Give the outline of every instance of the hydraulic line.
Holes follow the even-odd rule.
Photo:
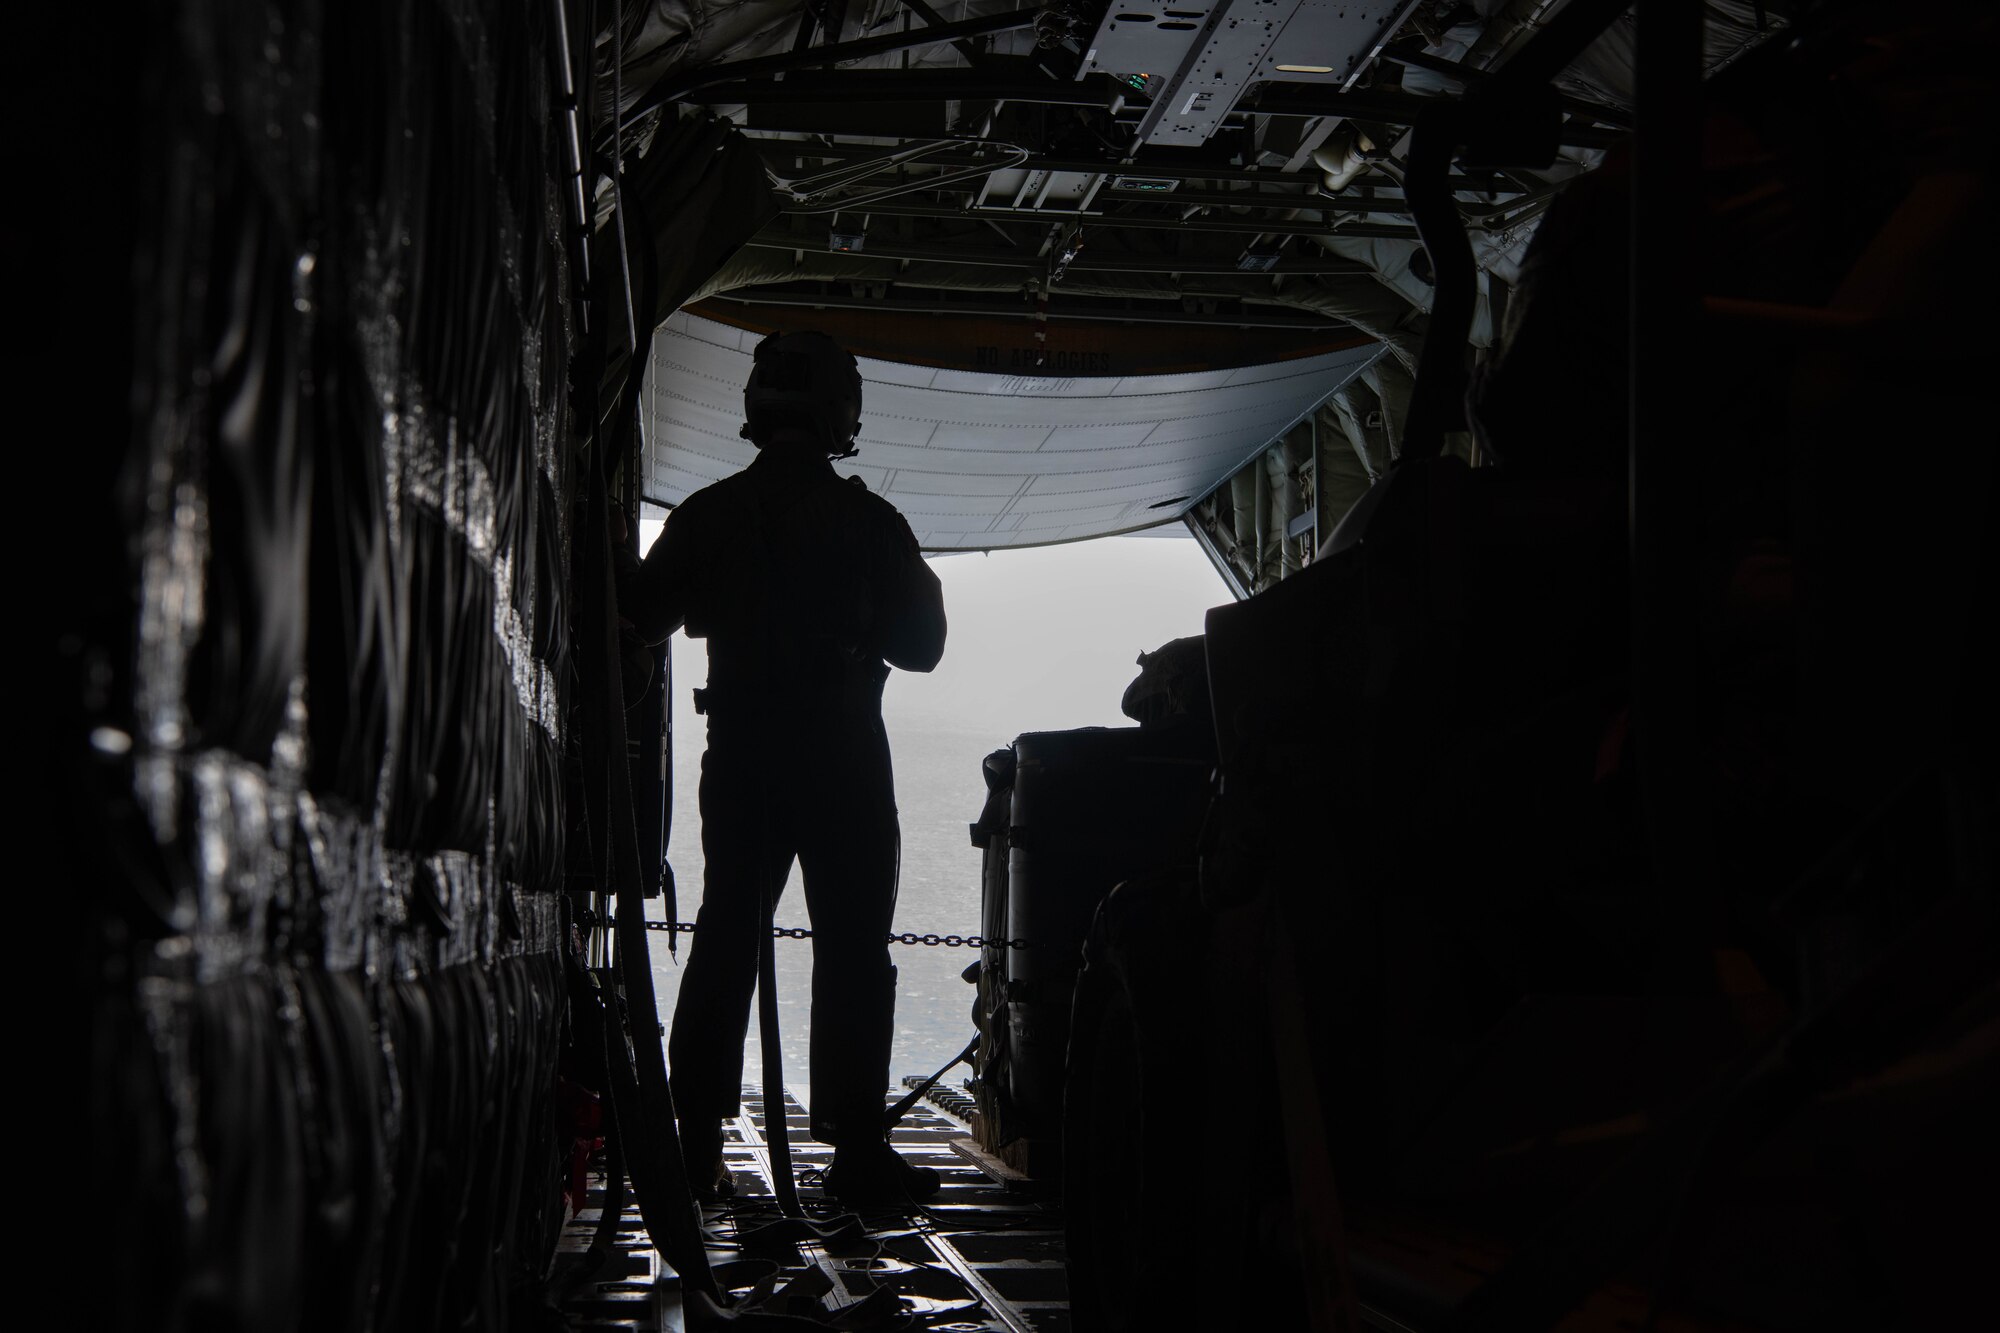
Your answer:
[[[1009,154],[1007,160],[973,165],[939,176],[909,180],[857,196],[850,196],[828,203],[820,202],[828,193],[891,167],[909,165],[965,144],[963,140],[935,140],[885,157],[848,165],[796,181],[785,181],[773,175],[773,182],[792,193],[796,205],[785,208],[786,213],[809,216],[867,207],[881,201],[921,190],[936,189],[1023,165],[1031,155],[1030,150],[1017,145],[994,142],[989,145]]]

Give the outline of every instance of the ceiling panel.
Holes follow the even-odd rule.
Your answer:
[[[1077,540],[1153,525],[1177,515],[1380,355],[1376,344],[1267,365],[1168,375],[1052,378],[935,369],[860,359],[865,384],[859,457],[836,464],[897,504],[927,550],[989,549]],[[674,314],[656,336],[646,395],[649,498],[669,504],[749,463],[755,449],[739,437],[742,392],[757,335],[683,313]]]
[[[909,496],[1012,496],[1021,490],[1021,479],[1018,474],[1008,473],[983,474],[925,471],[909,468],[898,468],[889,476],[888,481],[898,498]],[[840,467],[845,470],[848,464],[844,463]]]
[[[1043,420],[1013,421],[1003,416],[982,420],[940,419],[935,433],[930,439],[929,450],[938,453],[976,452],[987,453],[996,451],[1021,452],[1038,450],[1046,441],[1053,428]],[[938,410],[963,409],[974,406],[963,402],[963,395],[950,395],[950,400],[940,403]],[[865,422],[860,441],[868,440]],[[945,396],[926,392],[925,398]]]

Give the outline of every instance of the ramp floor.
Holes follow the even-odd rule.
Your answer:
[[[801,1204],[812,1227],[803,1240],[797,1227],[785,1228],[772,1188],[771,1152],[762,1131],[761,1098],[747,1092],[741,1113],[728,1125],[724,1153],[738,1186],[735,1199],[702,1209],[709,1258],[736,1311],[791,1315],[845,1329],[936,1330],[940,1333],[1063,1333],[1069,1328],[1061,1214],[1054,1197],[987,1177],[952,1143],[967,1140],[968,1127],[947,1109],[964,1100],[947,1093],[919,1102],[891,1137],[898,1152],[939,1172],[945,1184],[936,1199],[920,1208],[850,1211],[826,1194],[818,1181],[833,1151],[806,1138],[806,1111],[787,1095],[785,1110]],[[691,1327],[678,1278],[653,1249],[629,1200],[606,1260],[593,1277],[570,1291],[559,1308],[574,1333],[650,1333]],[[587,1205],[566,1229],[558,1259],[558,1273],[587,1255],[602,1216],[603,1179],[597,1176]]]

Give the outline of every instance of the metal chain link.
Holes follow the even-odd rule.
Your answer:
[[[887,935],[887,942],[891,944],[983,948],[987,947],[1022,949],[1032,947],[1026,938],[1009,939],[997,937],[990,940],[980,935],[967,935],[903,932]],[[667,922],[647,921],[646,928],[653,931],[691,933],[695,930],[695,923],[676,921]],[[814,934],[810,928],[773,926],[772,933],[775,938],[808,939]]]

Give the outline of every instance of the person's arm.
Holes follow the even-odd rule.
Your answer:
[[[929,673],[941,659],[946,637],[946,624],[940,580],[925,562],[915,538],[906,521],[898,513],[895,517],[895,548],[888,579],[887,613],[880,617],[878,650],[882,659],[898,669]]]
[[[692,547],[685,505],[670,514],[661,534],[637,568],[621,572],[618,585],[621,614],[631,622],[641,639],[648,644],[659,644],[682,626],[686,616],[689,586],[692,575]]]

